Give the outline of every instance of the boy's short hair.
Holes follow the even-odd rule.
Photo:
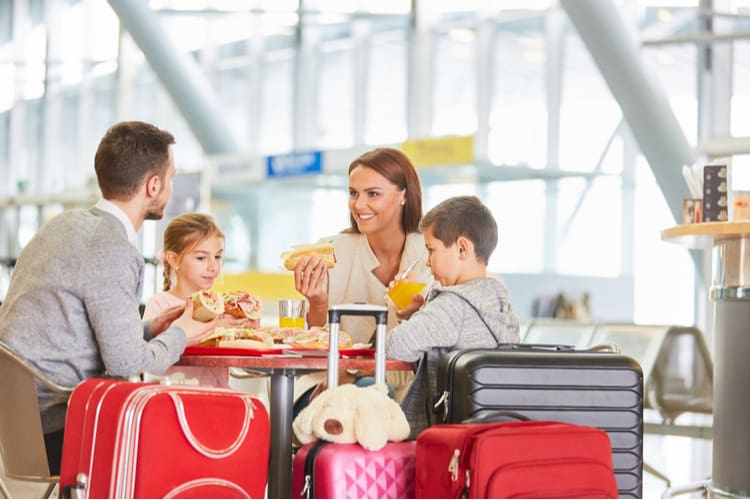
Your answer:
[[[490,210],[475,196],[457,196],[446,200],[431,209],[421,220],[419,228],[422,232],[429,228],[435,238],[439,240],[447,247],[455,243],[462,236],[467,238],[473,243],[477,259],[486,264],[496,247],[498,239],[498,233],[497,224]]]

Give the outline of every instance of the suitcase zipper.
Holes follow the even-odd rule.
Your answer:
[[[314,466],[316,458],[324,446],[330,444],[330,442],[320,439],[310,448],[305,458],[304,471],[304,485],[301,493],[301,497],[306,499],[315,498]]]

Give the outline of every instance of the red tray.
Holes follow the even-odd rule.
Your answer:
[[[217,347],[191,346],[184,350],[183,355],[218,355],[251,356],[258,356],[274,354],[282,354],[282,348],[262,349],[239,348],[233,347]]]
[[[338,353],[342,356],[375,356],[375,349],[365,348],[360,348],[358,349],[352,348],[348,349],[340,349]]]

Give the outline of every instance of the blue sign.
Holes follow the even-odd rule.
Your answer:
[[[297,152],[283,155],[271,156],[267,157],[267,175],[269,178],[320,174],[322,171],[322,151],[314,151],[312,152]]]

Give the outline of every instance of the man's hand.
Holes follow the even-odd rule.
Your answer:
[[[172,323],[175,320],[184,313],[186,306],[184,305],[179,305],[164,310],[150,320],[150,331],[153,338],[167,329]],[[192,301],[191,306],[192,308]]]
[[[150,326],[152,337],[156,336],[164,331],[173,324],[179,327],[186,333],[188,347],[199,343],[213,332],[216,325],[217,319],[207,322],[201,322],[197,321],[192,318],[194,306],[191,300],[186,300],[185,306],[177,306],[164,311],[152,319]]]

